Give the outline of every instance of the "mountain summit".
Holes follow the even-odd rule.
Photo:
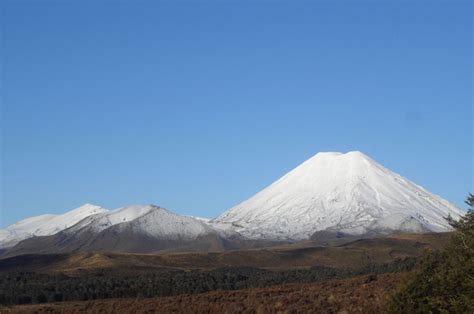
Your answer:
[[[317,154],[300,165],[254,196],[220,215],[211,222],[222,229],[235,231],[247,238],[255,239],[292,240],[306,239],[318,231],[332,231],[355,235],[370,233],[419,232],[431,231],[438,232],[451,230],[445,218],[449,215],[456,219],[464,212],[448,202],[384,167],[366,155],[356,150],[343,154],[338,152],[323,152]]]

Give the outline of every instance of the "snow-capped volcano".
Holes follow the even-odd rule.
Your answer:
[[[452,230],[444,217],[450,216],[456,220],[465,213],[448,202],[382,166],[361,152],[354,151],[347,153],[318,153],[251,198],[225,212],[213,220],[179,215],[154,205],[134,205],[111,210],[88,204],[61,215],[44,215],[25,219],[0,231],[0,248],[8,254],[14,254],[105,250],[127,252],[155,252],[161,250],[211,250],[238,246],[241,240],[297,241],[320,236],[319,230],[332,234],[336,232],[352,235],[377,234],[387,234],[395,232],[439,232]]]
[[[293,240],[306,239],[316,232],[325,230],[357,235],[373,232],[382,233],[399,232],[447,231],[451,229],[444,217],[450,216],[457,218],[465,213],[448,202],[382,166],[369,157],[358,151],[353,151],[345,154],[336,152],[318,153],[254,196],[222,214],[211,222],[217,227],[238,232],[245,237],[253,239]]]
[[[84,204],[84,205],[60,215],[54,215],[48,214],[27,218],[7,227],[6,229],[0,230],[0,248],[9,247],[13,246],[22,240],[36,236],[43,236],[55,234],[74,225],[83,219],[91,215],[106,212],[107,210],[99,206],[88,204]]]

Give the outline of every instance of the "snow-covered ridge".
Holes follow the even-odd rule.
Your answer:
[[[93,232],[97,233],[108,228],[117,224],[128,222],[133,220],[147,213],[152,209],[152,205],[148,205],[144,206],[140,205],[133,205],[124,207],[113,210],[107,211],[92,215],[86,217],[70,228],[64,231],[69,233],[82,232]]]
[[[111,211],[89,216],[70,228],[64,231],[69,234],[92,233],[98,233],[107,229],[115,230],[119,232],[125,229],[135,232],[158,238],[175,239],[194,239],[201,235],[213,232],[206,222],[192,217],[175,214],[165,209],[155,205],[133,205],[121,208]]]
[[[366,155],[358,151],[353,151],[345,154],[337,152],[318,153],[252,197],[225,212],[210,222],[237,232],[246,237],[256,239],[288,239],[295,240],[308,238],[317,231],[326,230],[340,231],[350,234],[363,234],[369,232],[388,233],[398,231],[418,232],[429,231],[447,231],[451,229],[444,217],[451,216],[456,219],[464,212],[446,201],[382,166]]]
[[[83,219],[91,215],[99,214],[107,211],[107,209],[91,204],[86,204],[60,215],[54,215],[48,214],[27,218],[9,226],[5,229],[0,230],[0,248],[13,246],[19,242],[30,237],[39,236],[53,235],[74,225]]]
[[[115,227],[118,229],[122,229],[127,228],[135,233],[141,233],[155,238],[177,240],[193,240],[201,236],[215,232],[208,224],[208,223],[200,219],[188,216],[178,215],[158,206],[152,206],[151,210],[129,223],[120,224]]]
[[[445,218],[449,215],[456,219],[465,213],[448,202],[381,165],[361,152],[355,151],[346,153],[332,152],[318,153],[249,199],[228,210],[213,220],[196,217],[178,215],[158,206],[152,205],[132,205],[112,210],[108,210],[96,205],[87,204],[61,215],[43,215],[22,220],[0,231],[0,248],[8,248],[27,238],[50,235],[60,232],[67,236],[73,237],[111,232],[114,238],[116,234],[143,235],[157,239],[184,240],[192,240],[207,234],[218,234],[222,239],[240,236],[251,239],[282,240],[297,240],[306,239],[318,231],[335,231],[352,234],[404,232],[447,231],[451,229]]]
[[[135,233],[142,234],[152,237],[166,239],[191,240],[207,234],[216,232],[208,224],[206,219],[178,215],[156,205],[132,205],[112,210],[108,210],[91,204],[87,204],[61,215],[44,215],[28,218],[18,222],[0,231],[0,248],[12,247],[21,241],[32,237],[52,235],[61,232],[74,237],[83,234],[89,235],[96,234],[108,229],[120,232],[126,229]]]

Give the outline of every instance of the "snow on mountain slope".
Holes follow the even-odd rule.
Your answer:
[[[177,215],[163,208],[153,205],[133,205],[127,207],[87,217],[75,225],[65,231],[65,233],[76,235],[82,233],[98,233],[104,230],[109,229],[118,232],[120,232],[126,229],[138,234],[144,234],[148,236],[156,238],[177,239],[194,239],[201,235],[207,234],[213,232],[207,223],[192,217]]]
[[[206,223],[191,217],[178,215],[154,205],[134,205],[114,210],[95,214],[86,217],[71,227],[52,235],[41,237],[33,237],[22,241],[13,247],[8,248],[0,253],[4,256],[9,256],[25,254],[42,254],[97,251],[141,253],[151,253],[163,250],[179,251],[183,250],[196,251],[221,250],[224,246],[222,239],[218,233]]]
[[[127,222],[135,219],[141,216],[147,212],[151,210],[151,206],[131,205],[133,206],[124,207],[113,210],[92,215],[85,218],[65,231],[65,232],[69,233],[86,232],[92,232],[97,233],[110,227],[117,224]]]
[[[62,215],[44,215],[25,219],[0,231],[0,248],[10,248],[22,240],[36,236],[55,235],[53,240],[44,241],[60,246],[69,245],[71,249],[107,249],[136,250],[145,240],[149,250],[154,251],[158,245],[174,242],[207,238],[209,245],[216,245],[223,239],[243,238],[270,240],[297,240],[310,238],[316,231],[331,231],[357,235],[372,233],[447,231],[451,229],[445,219],[449,215],[456,219],[465,213],[446,201],[382,166],[367,156],[357,151],[346,153],[319,153],[302,164],[254,196],[210,221],[202,218],[178,215],[154,205],[134,205],[109,211],[98,206],[87,204]],[[35,249],[42,241],[29,241],[24,245],[28,250]]]
[[[0,248],[10,247],[25,239],[36,236],[42,236],[55,234],[74,225],[83,219],[89,216],[107,211],[107,210],[98,206],[90,204],[86,204],[61,215],[53,215],[49,214],[27,218],[9,226],[5,229],[0,230]]]
[[[130,222],[117,225],[118,228],[130,228],[135,232],[140,233],[144,233],[152,237],[164,239],[182,239],[190,240],[206,234],[214,233],[214,230],[205,222],[193,217],[177,215],[163,208],[151,205],[151,210],[145,214]]]
[[[212,219],[204,217],[192,216],[188,216],[186,217],[190,217],[206,223],[207,223]]]
[[[246,237],[254,239],[267,239],[296,240],[308,238],[314,233],[322,230],[337,231],[356,235],[370,232],[387,233],[402,231],[412,232],[435,231],[449,231],[450,227],[444,218],[449,215],[456,219],[465,213],[448,202],[382,166],[361,152],[355,151],[344,154],[335,152],[319,153],[314,156],[251,198],[225,212],[210,222],[217,227],[235,231]]]

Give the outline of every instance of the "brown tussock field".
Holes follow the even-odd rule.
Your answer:
[[[389,295],[408,274],[390,274],[366,275],[353,278],[306,284],[289,284],[274,286],[266,288],[258,288],[230,291],[215,291],[199,294],[143,299],[115,299],[80,302],[69,302],[39,305],[14,306],[10,308],[4,308],[0,313],[154,313],[381,313]]]

